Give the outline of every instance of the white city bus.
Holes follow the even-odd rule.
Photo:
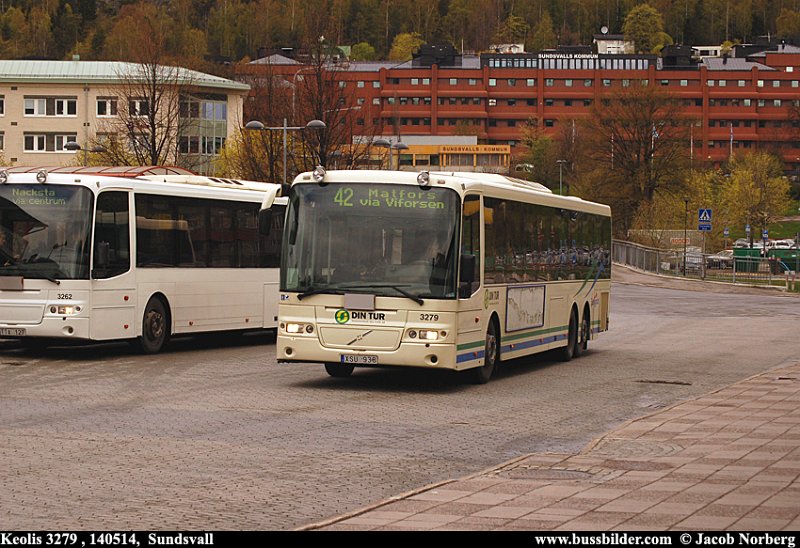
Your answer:
[[[608,328],[610,285],[611,218],[609,206],[554,194],[542,185],[495,174],[364,171],[318,171],[299,175],[291,185],[282,250],[277,356],[280,362],[322,362],[331,376],[349,376],[356,366],[410,366],[468,371],[476,383],[487,382],[500,361],[556,348],[563,361],[583,353],[589,340]]]
[[[278,196],[281,185],[186,175],[143,176],[131,178],[81,173],[0,173],[0,338],[19,338],[28,346],[77,341],[135,340],[145,353],[159,352],[172,335],[229,330],[275,329],[277,325],[278,273],[282,224],[286,200]],[[259,211],[281,210],[272,217],[275,230],[268,234],[259,234]]]

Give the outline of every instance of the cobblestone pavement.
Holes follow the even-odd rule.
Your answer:
[[[598,438],[578,453],[533,453],[476,474],[423,487],[347,514],[306,526],[301,529],[342,530],[528,530],[576,531],[639,530],[692,530],[797,531],[800,527],[800,361],[788,366],[761,373],[730,386],[631,421]],[[764,295],[765,290],[655,277],[617,268],[617,282],[674,288]]]
[[[604,435],[577,454],[542,453],[529,455],[474,475],[409,492],[369,508],[306,528],[331,530],[552,530],[556,531],[663,530],[687,530],[798,531],[800,525],[800,361],[794,365],[760,374],[715,392],[632,421]]]
[[[628,420],[677,401],[687,401],[783,363],[798,347],[786,337],[796,333],[797,309],[778,292],[735,296],[656,291],[630,279],[614,293],[612,330],[593,343],[585,356],[562,365],[539,359],[512,364],[485,386],[471,386],[441,372],[380,369],[359,371],[350,379],[328,379],[321,367],[276,365],[272,342],[213,342],[213,336],[179,340],[171,351],[157,356],[132,355],[124,345],[26,352],[8,343],[0,348],[0,529],[132,529],[287,530],[337,516],[422,486],[465,477],[503,462],[519,464],[517,474],[534,465],[523,460],[532,454],[560,455],[562,460],[577,456],[588,442]],[[735,349],[737,356],[722,354],[702,342],[721,333],[720,344]],[[744,337],[754,331],[773,346],[769,355]],[[477,480],[508,480],[500,472]],[[686,360],[702,363],[701,373]]]

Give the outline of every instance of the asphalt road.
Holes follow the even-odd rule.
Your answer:
[[[507,364],[489,384],[475,387],[448,373],[393,369],[360,369],[349,379],[329,379],[321,365],[277,365],[270,337],[200,337],[176,341],[169,352],[156,356],[136,355],[125,344],[53,349],[32,354],[5,342],[0,350],[0,529],[129,529],[286,530],[330,517],[432,482],[466,475],[533,451],[576,451],[611,427],[677,401],[702,394],[796,358],[800,299],[762,290],[732,289],[699,282],[656,282],[663,286],[636,285],[653,279],[617,269],[612,301],[611,331],[591,343],[589,354],[565,364],[542,357]]]

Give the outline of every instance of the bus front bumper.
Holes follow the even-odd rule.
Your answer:
[[[403,342],[396,350],[357,350],[323,347],[315,337],[295,337],[284,335],[277,335],[277,358],[279,363],[309,362],[314,363],[339,363],[360,366],[401,366],[459,370],[482,364],[465,362],[459,363],[456,358],[456,349],[454,344],[413,343]]]

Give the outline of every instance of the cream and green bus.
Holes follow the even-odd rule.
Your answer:
[[[609,206],[555,194],[541,185],[497,174],[369,171],[328,171],[319,169],[298,175],[290,189],[282,245],[277,351],[279,362],[321,362],[330,376],[348,377],[356,366],[403,366],[464,371],[477,383],[487,383],[500,362],[552,349],[565,361],[584,353],[589,341],[609,327],[611,220]]]

